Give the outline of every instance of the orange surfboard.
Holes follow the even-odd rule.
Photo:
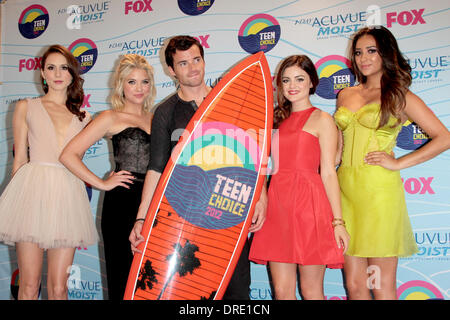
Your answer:
[[[226,289],[242,250],[250,226],[255,205],[259,198],[266,172],[273,118],[273,94],[271,74],[264,54],[260,52],[245,59],[225,75],[204,100],[187,126],[182,137],[174,149],[153,196],[143,227],[142,234],[146,240],[139,247],[143,254],[135,254],[128,280],[124,300],[184,300],[221,299]]]

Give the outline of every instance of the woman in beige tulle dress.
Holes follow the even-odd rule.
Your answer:
[[[54,45],[45,52],[42,59],[41,79],[45,95],[39,98],[23,100],[16,104],[13,119],[13,128],[15,152],[12,171],[12,179],[4,191],[0,199],[0,240],[8,244],[15,244],[20,274],[19,299],[38,299],[44,252],[47,251],[48,267],[47,286],[49,299],[67,299],[67,282],[69,268],[72,264],[76,247],[93,245],[98,239],[84,183],[63,166],[58,160],[59,155],[68,141],[84,128],[90,120],[89,113],[80,110],[84,96],[82,86],[83,80],[79,75],[79,64],[70,52],[62,46]]]

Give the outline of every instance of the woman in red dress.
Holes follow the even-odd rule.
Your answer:
[[[301,294],[304,299],[324,299],[323,282],[326,267],[333,268],[342,268],[344,261],[343,254],[347,247],[349,239],[341,213],[340,192],[335,167],[338,136],[337,128],[331,115],[312,106],[309,96],[314,93],[319,80],[313,62],[306,56],[297,55],[288,57],[281,63],[277,76],[277,94],[278,106],[275,110],[274,127],[278,129],[273,138],[272,155],[274,169],[268,193],[267,218],[261,230],[255,233],[250,253],[250,260],[263,264],[269,263],[276,299],[296,299],[297,266],[300,274]]]

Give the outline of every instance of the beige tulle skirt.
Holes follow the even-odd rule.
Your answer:
[[[86,247],[98,242],[98,235],[95,227],[85,184],[62,165],[37,163],[30,162],[24,165],[18,170],[0,197],[0,240],[10,245],[19,242],[30,242],[35,243],[43,249],[58,248]]]

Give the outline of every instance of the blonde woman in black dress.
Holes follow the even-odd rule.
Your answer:
[[[67,145],[60,158],[61,162],[77,176],[96,188],[106,191],[103,206],[101,226],[104,244],[108,289],[108,296],[110,300],[122,300],[133,257],[128,239],[129,233],[135,222],[135,215],[140,203],[143,184],[149,160],[150,144],[150,132],[152,116],[151,109],[156,90],[154,85],[153,70],[144,57],[134,54],[128,54],[121,57],[115,72],[113,94],[111,100],[112,110],[103,111],[97,118]],[[81,160],[84,153],[91,145],[103,137],[111,137],[112,141],[115,164],[115,170],[104,180],[98,177],[85,166]]]

